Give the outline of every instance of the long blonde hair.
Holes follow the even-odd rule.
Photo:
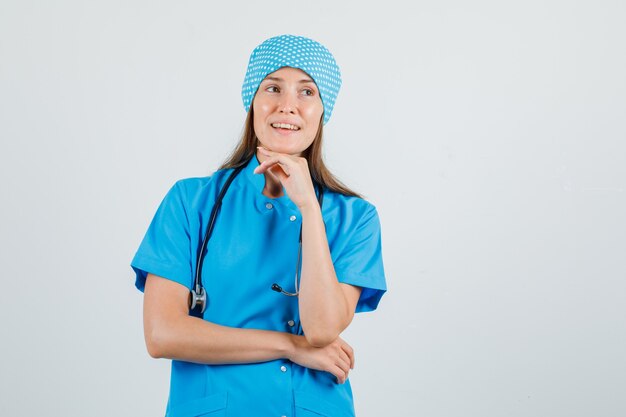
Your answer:
[[[301,154],[307,161],[311,176],[314,182],[326,189],[348,196],[353,196],[362,198],[362,196],[349,188],[340,181],[329,171],[324,162],[322,152],[323,130],[323,123],[320,119],[319,127],[314,140],[311,145]],[[251,107],[247,115],[244,126],[244,130],[240,142],[232,153],[220,167],[220,169],[235,168],[247,164],[256,153],[259,142],[254,131],[253,122],[253,108]]]

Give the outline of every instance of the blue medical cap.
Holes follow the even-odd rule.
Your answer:
[[[262,80],[269,74],[283,67],[291,67],[300,69],[308,74],[315,82],[319,90],[324,109],[324,117],[323,124],[327,123],[331,115],[341,84],[341,76],[340,71],[332,54],[321,44],[311,39],[300,36],[288,35],[280,35],[267,40],[255,48],[251,54],[242,88],[242,97],[245,110],[249,111],[253,99]]]

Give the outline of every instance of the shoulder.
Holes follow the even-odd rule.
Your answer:
[[[328,204],[332,208],[340,207],[349,209],[355,213],[360,213],[375,212],[376,208],[374,204],[363,198],[355,196],[350,196],[325,189],[324,192],[324,205]]]
[[[354,228],[362,224],[371,222],[378,223],[378,213],[374,204],[360,197],[353,196],[349,196],[328,190],[324,190],[323,215],[326,222],[338,223],[344,227]]]
[[[211,197],[223,184],[228,174],[233,169],[223,169],[215,172],[209,176],[201,177],[190,177],[177,180],[171,188],[170,192],[176,195],[187,205],[193,205],[201,201],[205,201],[207,197]]]
[[[217,183],[221,183],[232,169],[222,169],[215,172],[208,176],[200,177],[192,177],[184,178],[177,180],[174,184],[173,188],[177,188],[185,192],[198,192]]]

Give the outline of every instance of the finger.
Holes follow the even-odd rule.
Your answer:
[[[355,357],[353,348],[351,346],[344,342],[342,345],[342,349],[346,354],[349,358],[350,368],[354,370],[355,361]]]
[[[275,163],[277,162],[272,160],[270,157],[262,162],[254,169],[254,173],[260,173],[264,172],[270,167],[272,162]]]
[[[276,152],[270,151],[262,147],[258,147],[259,151],[266,156],[272,159],[276,159],[283,165],[291,167],[296,165],[298,159],[302,159],[304,158],[295,157],[287,154]]]
[[[338,355],[339,355],[337,365],[341,367],[344,371],[348,371],[351,369],[351,365],[352,363],[350,358],[346,352],[344,350],[340,349]]]
[[[254,172],[255,174],[264,173],[269,170],[272,170],[273,167],[278,166],[282,169],[282,176],[287,177],[290,175],[290,171],[288,167],[284,164],[276,157],[270,157],[262,162],[259,166],[255,168]]]
[[[290,175],[286,172],[284,167],[280,163],[276,162],[268,162],[267,165],[265,160],[264,163],[266,165],[260,165],[254,170],[255,174],[264,174],[262,173],[268,174],[275,178],[283,184],[289,179]]]
[[[257,147],[257,148],[259,152],[266,156],[267,156],[286,155],[288,154],[283,154],[279,152],[276,152],[262,146]]]
[[[349,360],[346,355],[346,357],[344,358],[340,358],[336,361],[335,365],[341,369],[346,375],[350,372],[350,364]]]
[[[331,370],[331,372],[336,378],[338,384],[343,384],[347,380],[348,374],[348,373],[338,367],[336,367]]]
[[[265,172],[266,171],[272,167],[276,165],[280,165],[282,167],[286,174],[289,174],[289,169],[285,164],[280,161],[278,157],[274,156],[272,156],[260,163],[258,167],[256,168],[255,169],[255,173]]]
[[[268,171],[276,176],[277,176],[281,183],[283,183],[288,179],[290,175],[280,163],[277,163],[268,168]]]

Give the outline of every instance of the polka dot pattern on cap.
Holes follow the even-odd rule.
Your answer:
[[[324,125],[330,119],[341,84],[341,74],[333,56],[323,45],[311,39],[300,36],[288,35],[280,35],[267,40],[255,48],[251,54],[242,88],[242,97],[245,110],[249,111],[253,99],[263,79],[269,74],[283,67],[291,67],[300,69],[307,73],[315,82],[319,90],[324,109]]]

